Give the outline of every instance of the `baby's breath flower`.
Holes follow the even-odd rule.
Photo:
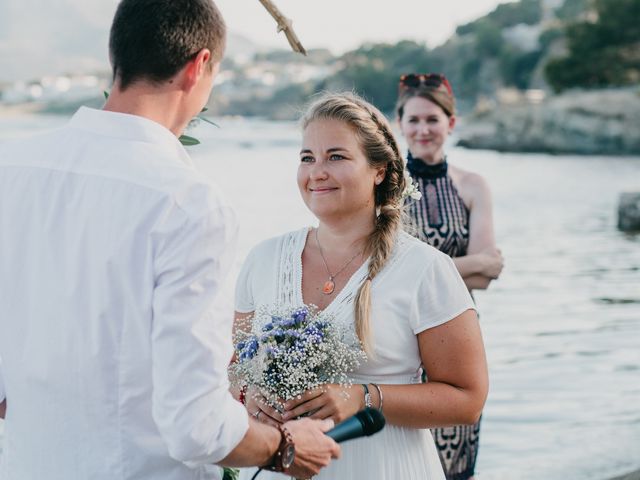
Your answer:
[[[335,324],[332,317],[314,307],[305,307],[290,309],[274,308],[275,312],[257,311],[253,321],[253,332],[242,332],[237,335],[235,348],[238,360],[231,368],[234,383],[256,387],[264,396],[271,405],[281,410],[285,401],[295,398],[308,390],[320,387],[324,384],[331,383],[350,385],[349,376],[366,357],[361,347],[354,348],[343,341],[343,332]]]

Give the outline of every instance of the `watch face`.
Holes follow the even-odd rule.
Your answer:
[[[282,466],[285,470],[289,468],[293,463],[295,456],[295,448],[293,444],[289,444],[285,446],[285,447],[282,453]]]

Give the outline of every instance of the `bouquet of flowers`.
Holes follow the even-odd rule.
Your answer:
[[[284,402],[300,395],[306,391],[330,383],[350,385],[348,374],[353,371],[366,357],[363,350],[343,341],[344,332],[332,321],[332,317],[312,307],[306,307],[282,310],[276,313],[257,312],[253,320],[252,331],[239,333],[235,347],[238,362],[231,366],[232,375],[237,383],[257,388],[266,399],[274,408],[282,409]]]

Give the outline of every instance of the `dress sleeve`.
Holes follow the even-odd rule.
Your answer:
[[[469,309],[476,309],[473,301],[451,258],[441,252],[437,252],[436,256],[424,270],[415,293],[413,313],[411,317],[411,326],[415,334],[440,325],[454,318]]]
[[[227,369],[232,353],[232,318],[220,314],[216,309],[216,298],[219,294],[232,261],[237,230],[231,209],[220,207],[196,214],[185,212],[176,206],[158,229],[154,260],[155,282],[151,339],[153,392],[152,399],[153,418],[172,458],[191,466],[215,463],[227,456],[242,439],[248,428],[248,418],[245,408],[230,395]]]
[[[235,311],[242,313],[246,313],[255,311],[255,300],[252,285],[252,280],[254,272],[254,266],[256,254],[254,248],[248,255],[244,261],[237,279],[235,293]]]

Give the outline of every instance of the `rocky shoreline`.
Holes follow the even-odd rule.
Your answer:
[[[498,106],[492,109],[470,115],[461,122],[458,145],[468,148],[516,152],[542,152],[558,154],[609,155],[640,155],[640,87],[586,91],[574,91],[548,98],[537,104],[524,102]]]

